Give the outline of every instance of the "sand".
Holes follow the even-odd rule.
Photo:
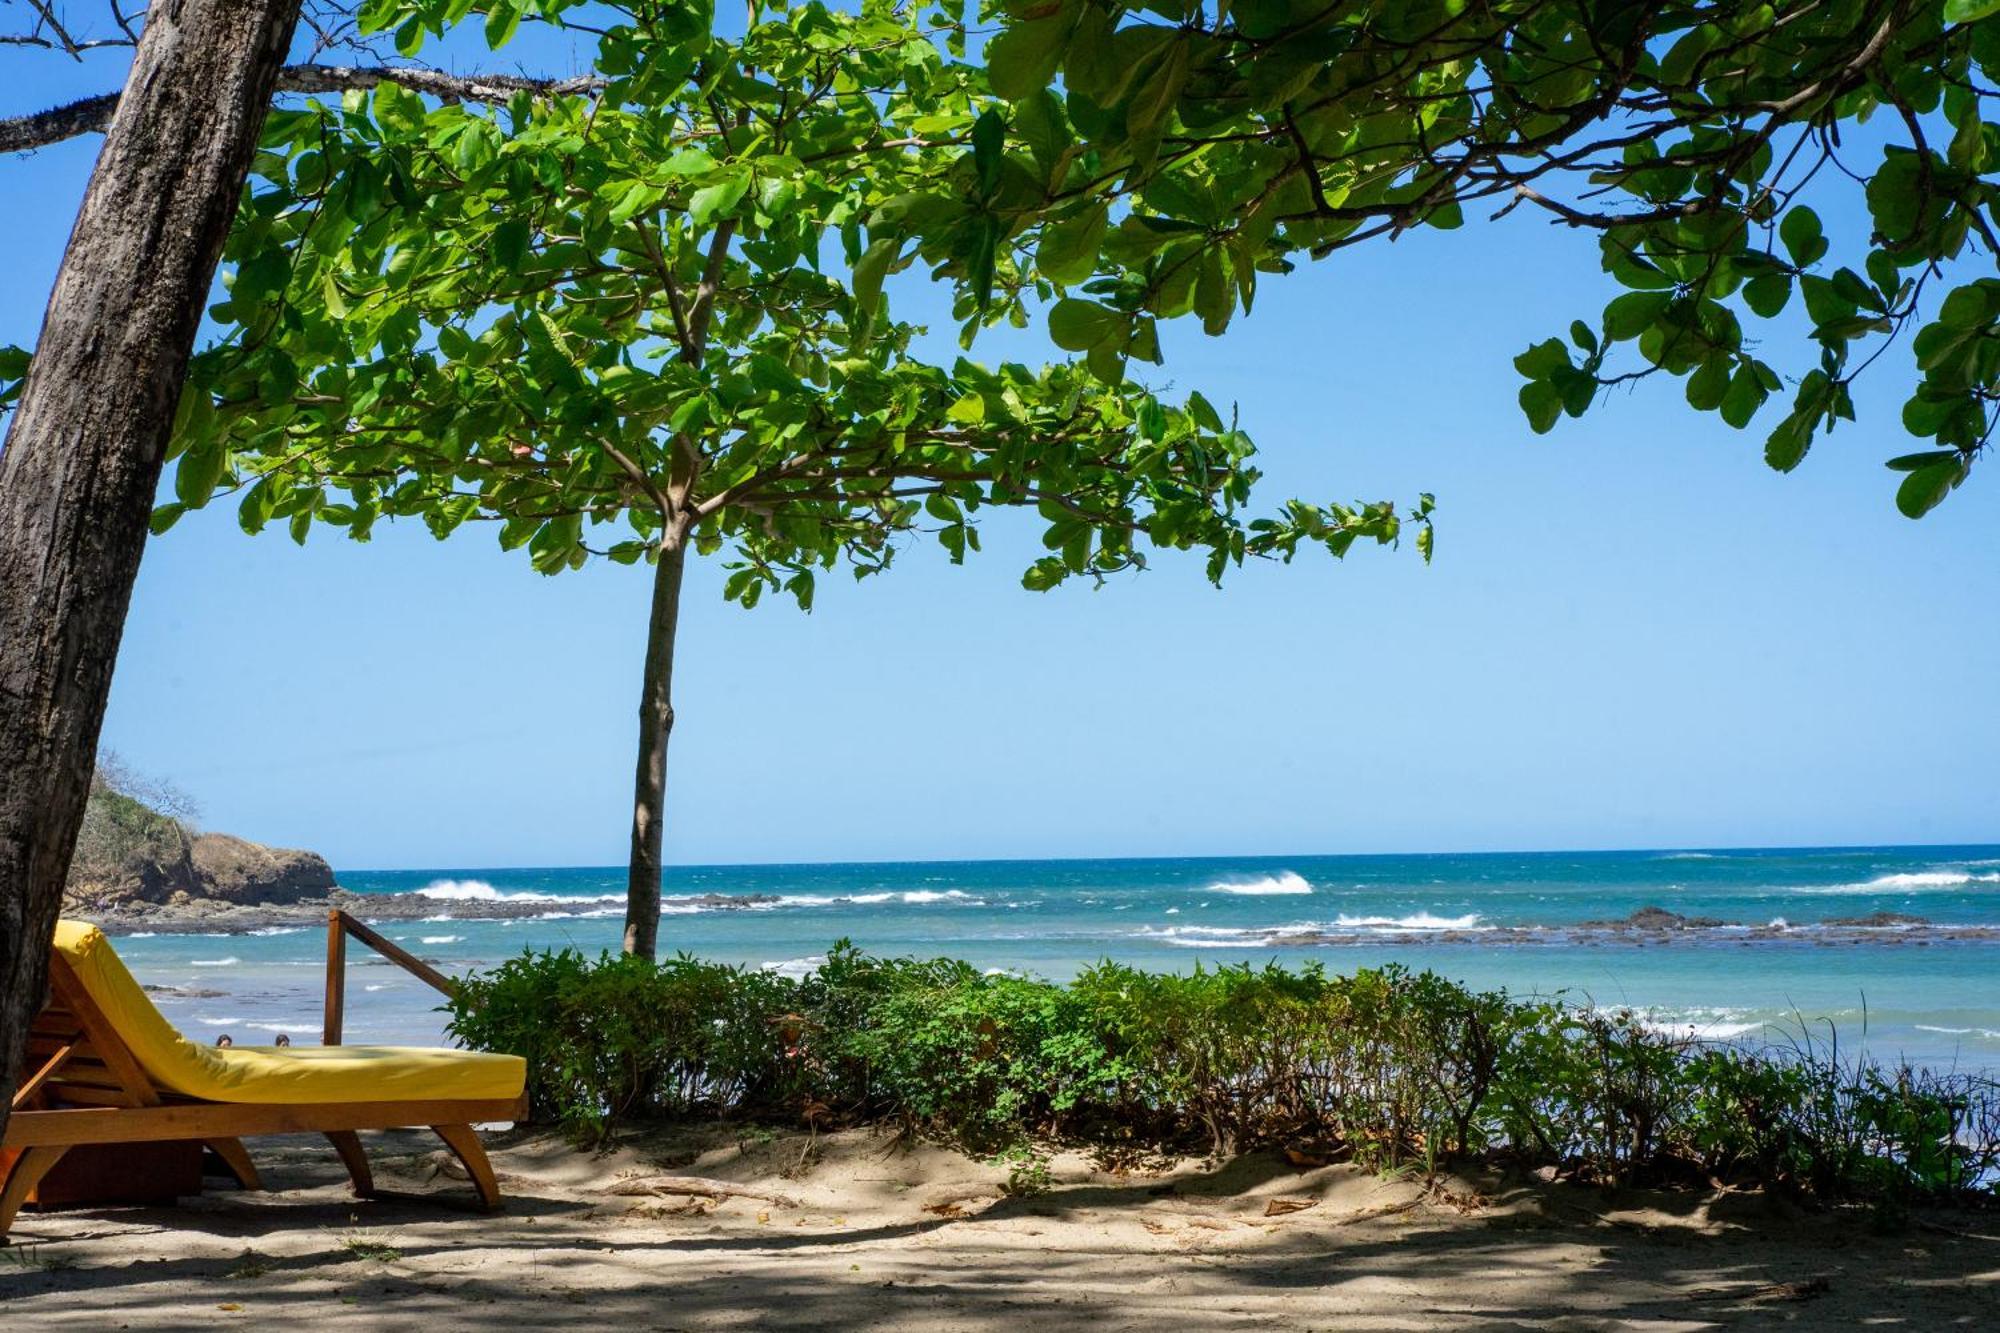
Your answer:
[[[24,1213],[0,1259],[0,1296],[7,1328],[163,1329],[248,1327],[332,1330],[667,1329],[1429,1329],[1994,1328],[2000,1321],[2000,1213],[1930,1214],[1889,1235],[1858,1213],[1807,1212],[1748,1193],[1606,1193],[1533,1179],[1462,1175],[1428,1185],[1336,1165],[1303,1170],[1275,1157],[1105,1165],[1075,1154],[1056,1157],[1046,1193],[1008,1195],[1008,1168],[864,1130],[817,1137],[706,1126],[637,1135],[607,1154],[578,1154],[547,1134],[494,1135],[494,1159],[511,1200],[504,1215],[476,1215],[451,1163],[417,1132],[366,1136],[385,1196],[357,1202],[323,1140],[274,1138],[252,1144],[272,1193],[212,1192],[183,1206]]]

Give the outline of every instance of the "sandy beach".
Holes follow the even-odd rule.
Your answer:
[[[333,1154],[315,1139],[270,1139],[253,1145],[273,1193],[212,1191],[182,1208],[115,1208],[24,1214],[0,1260],[0,1296],[16,1326],[143,1330],[291,1324],[366,1330],[498,1327],[672,1329],[804,1328],[995,1329],[1087,1323],[1109,1329],[1206,1328],[1665,1330],[1778,1327],[1988,1327],[2000,1300],[2000,1216],[1928,1213],[1900,1231],[1882,1231],[1863,1212],[1806,1212],[1755,1194],[1623,1193],[1484,1174],[1426,1184],[1335,1166],[1302,1169],[1274,1156],[1111,1165],[1071,1154],[1054,1159],[1046,1193],[1008,1195],[1006,1168],[865,1129],[818,1137],[712,1125],[637,1134],[605,1154],[578,1153],[548,1134],[498,1135],[493,1158],[511,1198],[503,1215],[480,1216],[428,1136],[408,1131],[367,1136],[383,1196],[354,1201]]]

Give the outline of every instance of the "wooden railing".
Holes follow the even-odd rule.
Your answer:
[[[341,1044],[343,1025],[346,939],[350,935],[449,997],[455,994],[458,983],[341,909],[329,910],[328,921],[326,988],[322,1044],[332,1046]]]

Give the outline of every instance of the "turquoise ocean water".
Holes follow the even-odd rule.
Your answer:
[[[1104,957],[1162,970],[1245,961],[1320,962],[1335,971],[1396,961],[1476,985],[1637,1008],[1652,1022],[1718,1039],[1753,1039],[1837,1028],[1843,1045],[1937,1065],[2000,1071],[2000,940],[1945,940],[1932,931],[1881,929],[1859,943],[1829,943],[1813,923],[1886,911],[1923,917],[1940,926],[2000,926],[2000,846],[1574,853],[1320,856],[681,867],[668,871],[661,951],[794,971],[810,967],[838,937],[884,955],[948,955],[1059,980]],[[192,1038],[258,1041],[280,1031],[318,1040],[324,932],[301,928],[248,935],[128,935],[118,946],[142,980],[194,994],[165,994],[161,1004]],[[440,899],[548,898],[559,915],[532,919],[394,922],[384,932],[449,971],[489,965],[528,947],[616,948],[622,917],[623,868],[339,871],[342,887],[361,893],[422,891]],[[347,1041],[431,1042],[442,1030],[432,991],[356,946],[350,951]],[[1501,929],[1619,918],[1646,906],[1782,930],[1751,941],[1727,929],[1664,945],[1547,930],[1524,940]],[[708,894],[768,895],[776,900],[745,908],[716,908],[692,900]],[[1279,944],[1278,935],[1329,930],[1355,942],[1329,946]]]

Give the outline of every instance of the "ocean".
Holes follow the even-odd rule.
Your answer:
[[[1341,971],[1396,962],[1482,987],[1638,1010],[1648,1022],[1720,1041],[1786,1040],[1837,1033],[1843,1049],[1951,1068],[2000,1071],[2000,846],[1371,855],[674,867],[666,875],[661,951],[800,973],[840,938],[881,955],[956,956],[987,967],[1062,979],[1103,958],[1164,970],[1274,960]],[[159,986],[162,1009],[195,1040],[318,1040],[325,938],[319,928],[284,928],[243,935],[126,935],[118,946],[140,980]],[[489,966],[526,948],[616,949],[622,923],[623,867],[338,871],[341,886],[358,894],[420,892],[454,906],[485,901],[534,902],[549,915],[504,920],[454,918],[385,924],[384,933],[449,972]],[[355,943],[349,949],[346,1041],[428,1043],[442,1039],[436,993]],[[1650,906],[1722,924],[1662,933],[1599,926]],[[750,902],[721,906],[710,895]]]

